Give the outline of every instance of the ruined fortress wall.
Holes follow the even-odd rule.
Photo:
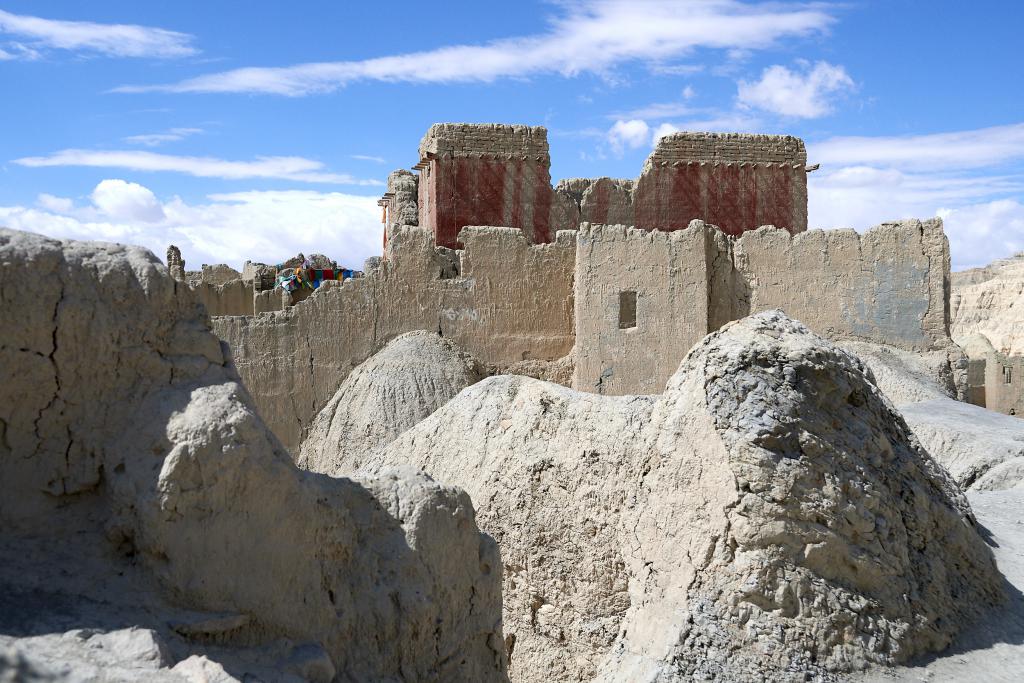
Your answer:
[[[387,204],[388,212],[388,222],[401,225],[418,225],[418,176],[408,171],[399,169],[390,173],[387,179],[387,192],[385,197],[389,199]]]
[[[794,236],[782,231],[764,229],[742,235],[734,244],[734,265],[749,286],[749,313],[778,307],[828,338],[882,343],[913,351],[938,349],[948,344],[949,247],[939,218],[922,222],[914,220],[883,224],[861,234],[848,230],[813,231]]]
[[[252,283],[238,278],[221,284],[211,284],[204,282],[196,283],[190,286],[205,307],[210,316],[231,316],[254,315],[254,295]]]
[[[676,230],[685,228],[691,220],[701,219],[734,236],[765,224],[785,228],[794,234],[807,230],[806,150],[801,139],[790,136],[675,132],[660,139],[637,181],[605,178],[563,180],[553,189],[550,184],[550,160],[546,128],[519,125],[446,123],[432,126],[419,144],[417,204],[418,224],[432,231],[437,245],[457,249],[459,231],[466,225],[502,225],[521,229],[531,243],[548,243],[559,229],[576,229],[580,222],[630,225],[643,229]],[[379,202],[393,213],[410,211],[411,201],[399,202],[390,177],[388,191]]]
[[[633,199],[634,181],[603,177],[592,180],[580,198],[581,221],[597,224],[636,226]]]
[[[826,338],[883,343],[910,351],[945,349],[950,345],[947,324],[949,250],[940,219],[884,224],[860,235],[851,230],[807,232],[794,236],[781,229],[761,228],[732,241],[699,220],[677,233],[649,232],[614,226],[581,226],[576,267],[576,365],[572,388],[609,394],[658,393],[693,344],[728,321],[768,309],[780,308]],[[636,292],[635,327],[622,329],[619,312],[627,293]]]
[[[555,235],[550,222],[553,202],[546,128],[519,125],[485,124],[434,124],[419,145],[421,177],[419,186],[420,224],[435,233],[436,245],[457,248],[459,231],[467,225],[501,225],[521,229],[531,243],[551,242]]]
[[[797,233],[807,230],[806,152],[802,140],[791,136],[699,133],[680,132],[662,137],[646,162],[633,194],[636,227],[640,228],[670,230],[685,228],[691,219],[700,219],[717,226],[729,235],[736,235],[761,225],[773,225]]]
[[[577,341],[573,388],[603,394],[659,394],[685,352],[708,332],[709,268],[705,244],[714,228],[700,225],[676,232],[647,231],[619,226],[594,226],[584,223],[580,228],[577,247],[575,316]]]
[[[1024,367],[1024,356],[1017,355],[1009,356],[997,352],[987,353],[982,366],[984,376],[981,388],[984,398],[984,407],[1001,413],[1024,416]]]
[[[306,300],[285,310],[252,317],[226,317],[213,319],[214,331],[230,345],[232,358],[267,423],[285,446],[294,451],[315,414],[328,400],[351,370],[394,337],[415,329],[439,331],[485,363],[502,367],[526,359],[555,360],[572,350],[573,264],[575,257],[575,234],[560,232],[550,245],[530,245],[520,231],[508,228],[469,227],[462,232],[461,273],[454,275],[451,251],[434,248],[432,235],[422,228],[404,227],[395,230],[388,245],[387,258],[362,278],[325,284]]]

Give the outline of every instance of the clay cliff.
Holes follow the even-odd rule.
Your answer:
[[[311,643],[327,656],[325,680],[506,680],[506,659],[501,627],[501,561],[495,543],[478,529],[468,494],[416,472],[391,470],[369,477],[335,479],[299,471],[257,414],[198,303],[147,250],[119,245],[52,240],[28,233],[0,230],[0,505],[0,547],[6,554],[0,565],[22,567],[25,580],[34,575],[31,548],[81,547],[97,557],[87,565],[84,554],[69,557],[60,575],[81,576],[92,589],[136,569],[157,580],[165,598],[178,606],[230,615],[232,629],[242,623],[247,644],[276,637]],[[12,590],[5,590],[4,617],[17,612]],[[28,281],[34,287],[30,306],[22,293]]]
[[[996,349],[1005,354],[1024,354],[1024,258],[1023,254],[1011,258],[998,260],[985,267],[953,273],[950,303],[951,324],[950,333],[958,342],[978,333],[983,334]]]

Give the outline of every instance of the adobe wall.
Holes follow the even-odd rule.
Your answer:
[[[997,352],[986,355],[984,362],[984,407],[1005,414],[1024,417],[1024,356],[1016,355],[1010,356]]]
[[[445,123],[432,125],[419,145],[419,224],[433,232],[437,245],[452,248],[459,247],[458,236],[463,227],[469,225],[500,225],[521,229],[530,243],[549,243],[559,228],[575,228],[575,224],[564,224],[566,207],[556,204],[550,178],[550,161],[546,128],[517,125]],[[556,223],[551,223],[554,206]]]
[[[996,350],[989,339],[983,333],[975,332],[965,337],[954,338],[969,360],[967,378],[967,399],[970,403],[1002,413],[1024,417],[1024,355],[1009,355]]]
[[[725,323],[762,310],[780,308],[826,338],[886,344],[910,351],[946,349],[952,344],[948,332],[949,250],[940,219],[883,224],[861,235],[851,230],[805,232],[794,236],[782,229],[762,228],[732,240],[699,220],[677,233],[648,232],[615,226],[581,226],[576,267],[576,365],[572,388],[609,394],[659,393],[693,344]],[[636,291],[636,328],[619,328],[619,295],[625,291]]]
[[[860,235],[852,230],[817,230],[794,236],[782,231],[764,229],[742,235],[734,244],[734,265],[749,285],[750,313],[779,307],[817,332],[831,338],[882,343],[913,351],[933,350],[949,344],[948,303],[950,262],[949,247],[939,218],[923,221],[912,220],[881,224]]]
[[[772,225],[797,233],[807,230],[807,207],[806,152],[802,139],[791,136],[678,132],[662,137],[646,162],[633,194],[635,224],[638,228],[669,230],[684,229],[692,218],[716,225],[727,234],[736,235],[759,226]]]
[[[439,331],[485,363],[502,367],[529,359],[554,360],[569,354],[573,345],[573,265],[575,258],[575,233],[559,232],[551,244],[530,245],[521,231],[508,228],[468,227],[460,234],[466,249],[460,253],[434,247],[432,235],[424,228],[402,227],[393,231],[385,258],[361,278],[323,284],[308,299],[285,310],[248,317],[213,318],[214,331],[230,345],[232,358],[266,422],[289,450],[297,448],[309,423],[351,370],[395,336],[416,329]]]
[[[723,235],[712,227],[696,222],[693,227],[674,232],[647,231],[621,226],[580,225],[577,247],[575,321],[577,339],[573,388],[603,394],[661,394],[669,375],[676,369],[683,354],[706,335],[710,326],[711,287],[714,262],[708,253],[726,248]],[[623,327],[619,320],[620,296],[623,292],[636,292],[635,326]]]
[[[237,316],[254,314],[254,294],[252,282],[240,279],[228,280],[223,284],[212,284],[204,282],[193,283],[189,285],[198,298],[202,302],[210,316]]]

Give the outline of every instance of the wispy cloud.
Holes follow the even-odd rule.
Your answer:
[[[12,160],[18,165],[30,167],[51,167],[74,166],[129,169],[137,171],[158,171],[182,173],[194,176],[233,179],[268,178],[313,183],[374,186],[384,184],[378,180],[356,178],[348,174],[339,174],[326,171],[322,162],[299,157],[258,157],[253,161],[234,161],[208,157],[177,156],[144,151],[99,151],[75,149],[68,149],[46,156],[28,157]]]
[[[1024,159],[1024,123],[961,131],[921,135],[865,137],[837,137],[810,146],[809,153],[814,161],[822,164],[896,166],[906,169],[965,169],[978,168],[1011,161]]]
[[[657,64],[652,64],[650,67],[651,72],[659,75],[682,76],[694,75],[703,71],[706,67],[702,64],[675,64],[671,65]]]
[[[752,107],[783,116],[802,118],[818,118],[833,111],[832,98],[855,89],[855,83],[842,66],[821,62],[812,65],[806,62],[799,62],[797,68],[793,70],[781,65],[773,65],[764,70],[759,81],[739,80],[738,85],[738,102],[743,106]]]
[[[5,45],[0,51],[5,59],[23,58],[28,59],[38,55],[38,50],[47,48],[98,53],[106,56],[121,57],[173,58],[193,55],[199,52],[191,43],[193,39],[191,35],[159,28],[122,24],[104,24],[91,22],[55,20],[25,15],[19,15],[0,10],[0,34],[19,37],[28,44],[18,42]],[[12,45],[17,47],[17,52],[10,52]]]
[[[124,141],[134,144],[140,144],[145,146],[154,147],[169,142],[179,141],[190,136],[203,133],[204,129],[198,128],[179,127],[170,129],[162,133],[146,134],[130,136],[121,139]]]
[[[382,164],[387,161],[383,158],[378,156],[362,155],[351,155],[350,158],[358,160],[374,162],[375,163]]]
[[[26,45],[16,42],[7,42],[0,50],[0,61],[10,61],[14,60],[29,61],[38,59],[42,56],[39,51]]]
[[[1005,126],[916,136],[838,137],[808,145],[809,161],[822,163],[822,169],[809,177],[809,221],[812,227],[865,227],[893,218],[943,216],[955,269],[978,266],[1024,249],[1024,208],[1020,202],[1024,192],[1024,123]]]
[[[698,48],[725,49],[761,49],[783,40],[823,32],[835,21],[820,5],[771,2],[750,5],[736,0],[700,0],[684,3],[671,3],[654,0],[601,0],[560,4],[564,14],[549,19],[550,30],[540,34],[503,39],[480,45],[451,45],[432,50],[357,61],[310,63],[281,67],[251,67],[200,76],[174,84],[117,87],[120,92],[162,91],[177,92],[254,92],[293,96],[330,92],[355,81],[428,82],[491,81],[500,78],[555,73],[570,77],[587,71],[611,78],[614,67],[636,61],[658,64],[688,54]]]
[[[607,114],[608,118],[619,119],[631,119],[654,120],[692,115],[696,110],[682,102],[668,102],[666,103],[653,103],[632,110]]]
[[[16,229],[27,230],[61,238],[109,240],[142,245],[162,257],[169,243],[180,246],[190,268],[197,268],[200,263],[228,263],[240,268],[245,259],[279,262],[299,252],[321,251],[351,267],[359,267],[366,258],[380,254],[381,219],[375,198],[333,192],[293,191],[256,191],[211,195],[204,202],[190,203],[176,197],[161,201],[147,187],[119,179],[107,179],[98,184],[89,196],[90,203],[78,206],[70,199],[49,196],[40,209],[22,206],[0,206],[0,224]]]

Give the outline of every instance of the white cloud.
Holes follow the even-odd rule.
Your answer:
[[[654,129],[651,140],[651,145],[656,145],[660,137],[679,131],[728,132],[756,132],[762,129],[763,124],[759,119],[741,114],[730,114],[726,113],[703,118],[690,119],[682,122],[664,122]]]
[[[615,122],[607,134],[608,144],[620,155],[625,148],[633,149],[641,147],[648,143],[650,135],[650,128],[645,121],[636,119],[626,121],[620,120]]]
[[[67,213],[73,210],[74,204],[72,199],[60,197],[45,193],[40,193],[37,198],[37,204],[46,210],[61,213]]]
[[[362,155],[351,155],[351,158],[358,160],[366,161],[370,161],[375,163],[382,164],[387,161],[383,158],[378,156]]]
[[[0,225],[62,238],[115,241],[142,245],[163,259],[168,243],[180,246],[189,269],[197,269],[201,263],[227,263],[239,269],[246,259],[272,263],[279,262],[298,253],[322,252],[349,267],[360,268],[365,259],[381,253],[382,226],[376,197],[308,191],[259,191],[209,195],[206,202],[192,204],[176,197],[156,205],[163,217],[147,222],[132,217],[133,206],[124,202],[125,195],[137,198],[153,196],[148,188],[121,180],[105,180],[92,192],[93,205],[75,207],[63,202],[44,210],[18,206],[0,206]],[[121,203],[112,203],[104,194],[112,192]]]
[[[65,21],[15,14],[0,10],[0,34],[13,35],[31,41],[30,45],[13,44],[26,49],[20,52],[21,58],[30,58],[37,48],[49,48],[93,52],[115,57],[173,58],[197,54],[198,50],[190,45],[193,37],[187,34],[158,28],[121,24],[104,24],[82,21]]]
[[[1024,171],[1020,163],[1024,158],[1024,123],[979,129],[913,136],[837,137],[808,145],[808,161],[822,163],[821,170],[809,175],[809,223],[811,227],[851,227],[861,230],[886,220],[911,217],[926,218],[938,215],[944,218],[954,270],[979,266],[1024,250]]]
[[[688,85],[683,89],[681,94],[684,100],[690,100],[696,96],[696,92],[692,86]]]
[[[744,106],[753,107],[784,116],[804,118],[817,118],[832,112],[831,96],[855,89],[854,82],[842,67],[819,61],[812,67],[804,61],[795,72],[781,65],[773,65],[764,70],[760,80],[752,82],[742,80],[738,81],[738,102]]]
[[[213,177],[227,179],[263,178],[291,180],[301,182],[369,186],[384,185],[380,180],[359,179],[347,174],[340,174],[324,171],[324,163],[300,157],[259,157],[254,161],[233,161],[207,157],[177,156],[144,151],[101,151],[69,149],[46,156],[15,159],[13,163],[30,167],[50,167],[77,166],[107,168],[120,168],[138,171],[161,171],[182,173],[200,177]]]
[[[1024,213],[1018,199],[1007,199],[1004,195],[1021,195],[1024,191],[1024,176],[1004,175],[960,175],[946,172],[914,173],[891,169],[862,166],[849,166],[826,172],[815,172],[809,178],[809,227],[849,227],[862,230],[887,220],[943,216],[950,243],[953,266],[957,270],[984,264],[1024,249]]]
[[[655,65],[688,54],[698,48],[727,49],[733,48],[758,49],[769,47],[780,40],[824,32],[835,20],[819,6],[781,3],[746,4],[735,0],[704,0],[682,3],[670,3],[657,0],[599,0],[590,2],[559,3],[564,13],[549,20],[549,31],[535,35],[503,39],[480,45],[454,45],[416,53],[401,54],[358,61],[311,63],[282,67],[251,67],[200,76],[174,84],[151,86],[122,86],[118,91],[221,92],[256,92],[295,96],[333,91],[355,81],[424,82],[491,81],[498,78],[554,73],[570,77],[587,71],[610,78],[612,68],[628,62],[643,61]]]
[[[170,129],[162,133],[145,134],[130,136],[122,138],[125,142],[152,147],[158,146],[164,143],[179,141],[193,135],[201,134],[205,130],[198,128],[179,127]]]
[[[653,73],[661,75],[667,75],[682,76],[693,75],[704,71],[705,66],[701,64],[691,64],[669,65],[653,64],[650,69]]]
[[[956,255],[956,267],[960,269],[984,266],[998,258],[1003,258],[1024,251],[1024,206],[1018,200],[1004,199],[986,203],[966,206],[958,209],[939,209],[936,214],[943,218],[952,253]]]
[[[161,205],[153,193],[147,188],[138,184],[118,179],[105,179],[98,184],[91,195],[92,201],[99,210],[113,221],[153,223],[162,220],[165,216]]]
[[[809,146],[809,159],[824,165],[868,165],[920,170],[953,169],[973,169],[1016,160],[1024,159],[1024,123],[962,131],[922,135],[873,137],[837,137]]]

